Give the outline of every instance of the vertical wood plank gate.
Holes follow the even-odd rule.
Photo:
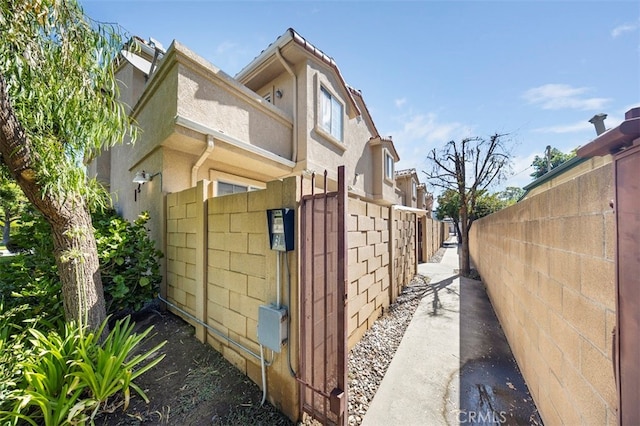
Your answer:
[[[324,424],[347,425],[347,348],[346,295],[347,283],[346,207],[347,199],[344,165],[338,168],[338,191],[327,192],[327,172],[324,173],[323,193],[314,194],[315,173],[312,177],[312,193],[301,197],[301,272],[300,297],[300,356],[298,380],[300,385],[300,406],[302,410]]]

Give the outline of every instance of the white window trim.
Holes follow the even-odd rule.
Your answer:
[[[345,111],[346,107],[339,97],[338,97],[324,85],[320,83],[318,91],[317,104],[318,105],[315,126],[315,130],[320,134],[339,147],[344,144],[345,132]],[[340,138],[336,138],[329,130],[324,128],[321,123],[323,108],[323,91],[324,91],[341,106],[340,129]]]
[[[385,149],[383,152],[384,159],[383,170],[384,180],[389,183],[394,183],[395,163],[395,161],[393,157],[388,150]],[[390,177],[387,173],[387,163],[388,159],[391,159],[391,164]]]

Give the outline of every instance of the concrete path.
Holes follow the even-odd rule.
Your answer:
[[[458,265],[457,244],[450,242],[440,263],[424,263],[419,265],[418,273],[429,277],[432,289],[421,301],[379,388],[363,420],[363,426],[400,425],[506,424],[513,425],[541,424],[538,414],[481,282],[460,277],[457,273]]]

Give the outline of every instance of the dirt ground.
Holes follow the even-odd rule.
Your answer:
[[[282,425],[292,425],[292,422],[267,402],[261,407],[262,391],[211,347],[198,341],[194,336],[193,327],[172,313],[150,310],[133,318],[136,322],[137,330],[142,331],[153,324],[153,330],[140,349],[149,349],[164,340],[168,341],[160,351],[165,357],[155,368],[143,374],[135,382],[146,394],[151,401],[147,404],[132,388],[129,408],[124,413],[121,399],[110,401],[109,413],[102,413],[96,420],[97,425]]]

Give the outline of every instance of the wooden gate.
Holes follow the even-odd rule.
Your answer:
[[[324,424],[347,425],[347,353],[346,290],[347,286],[346,213],[347,198],[344,165],[338,168],[338,191],[327,192],[327,172],[324,173],[323,193],[314,194],[315,173],[312,177],[312,193],[301,197],[301,271],[300,304],[301,308],[300,335],[300,358],[298,380],[300,384],[300,406],[302,410]]]

